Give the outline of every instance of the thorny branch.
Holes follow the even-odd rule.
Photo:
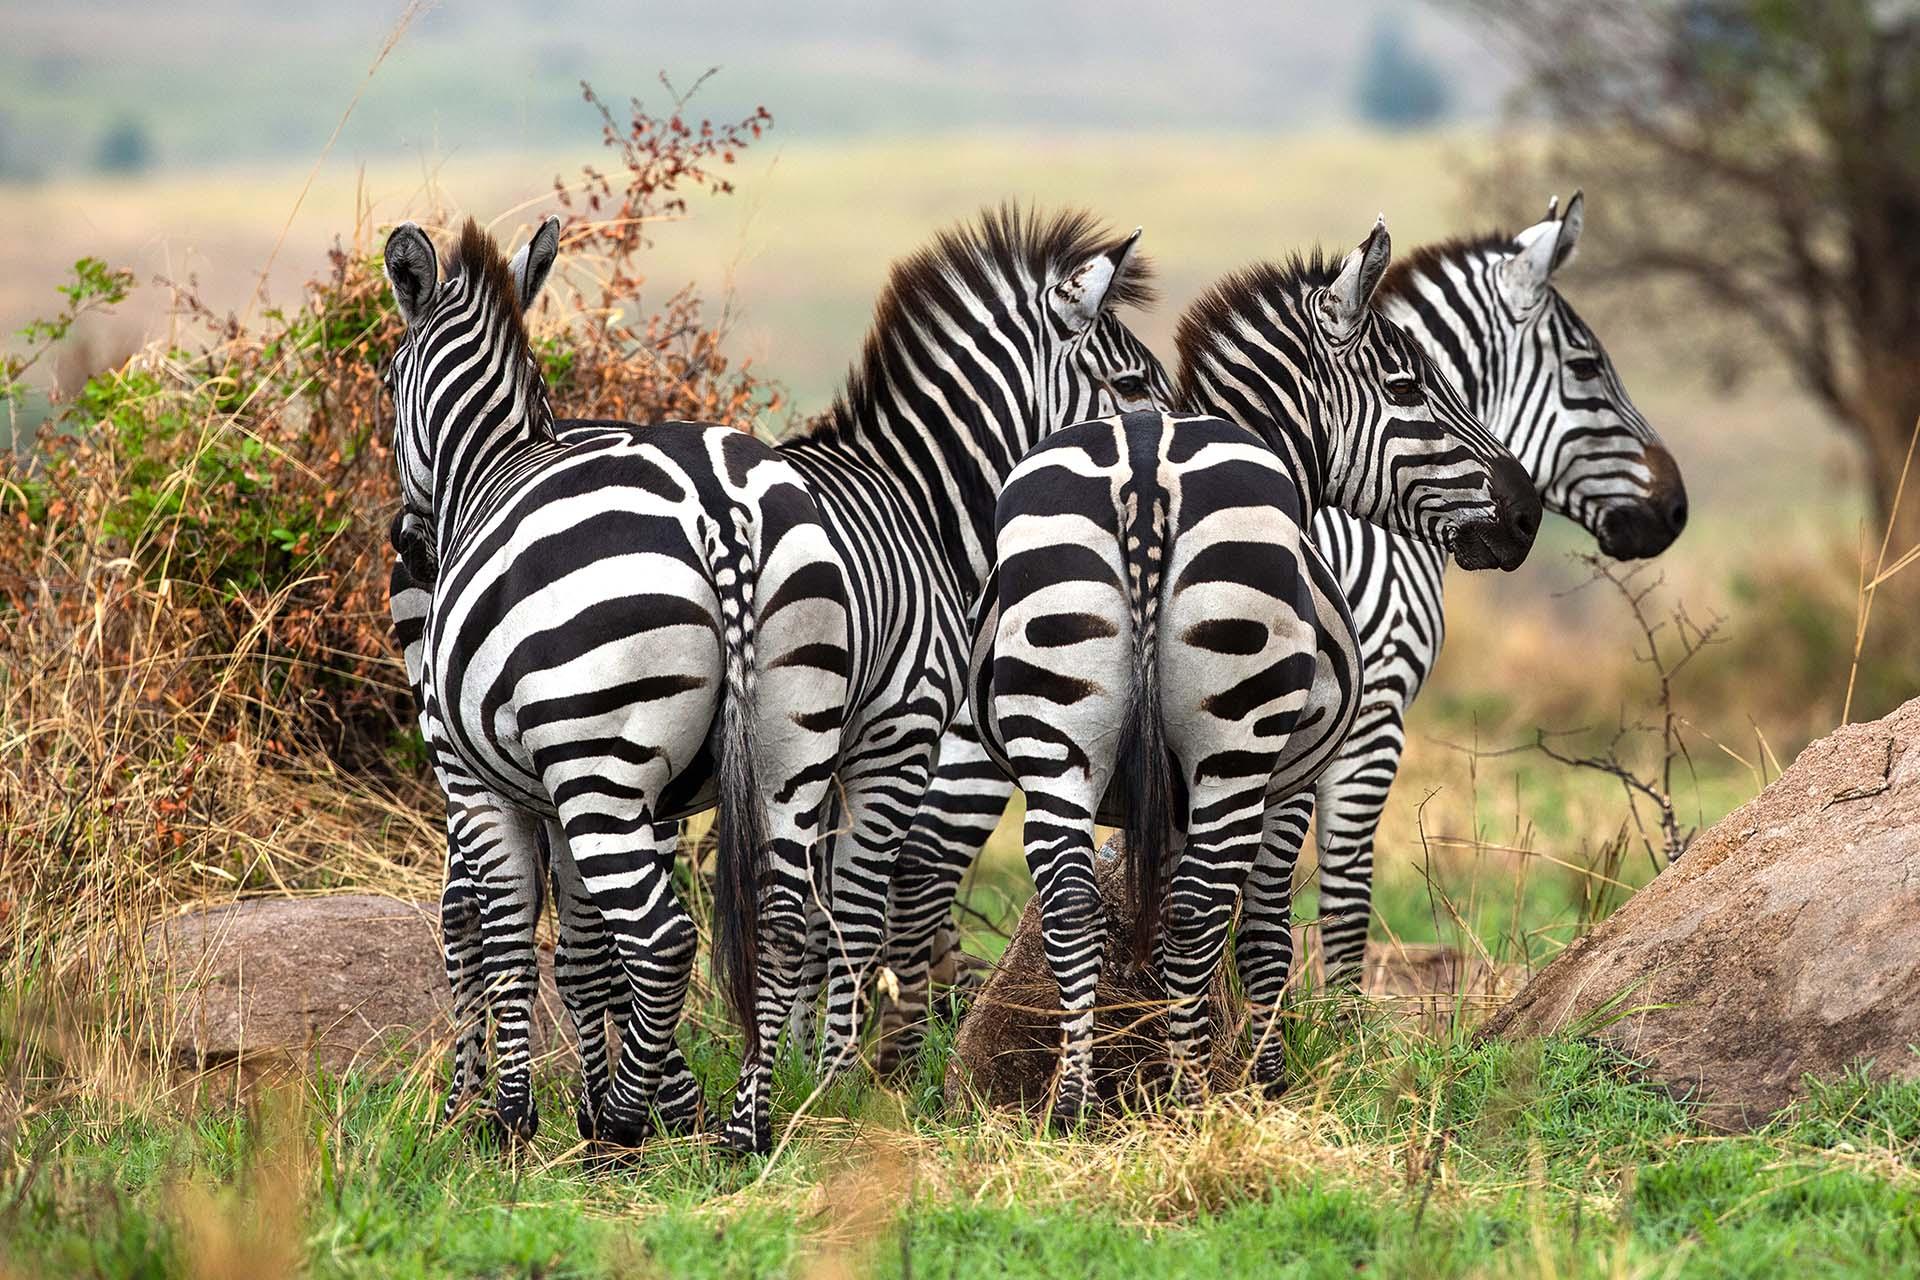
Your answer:
[[[1657,680],[1653,705],[1658,714],[1661,753],[1657,777],[1643,778],[1622,759],[1621,745],[1632,737],[1652,731],[1653,725],[1622,719],[1606,748],[1595,754],[1571,754],[1554,747],[1553,740],[1582,732],[1537,730],[1531,749],[1562,765],[1605,773],[1620,782],[1627,796],[1632,819],[1655,871],[1683,856],[1698,827],[1681,828],[1672,796],[1675,765],[1683,762],[1692,776],[1694,767],[1674,701],[1674,681],[1699,653],[1715,642],[1725,620],[1717,614],[1704,625],[1694,620],[1683,603],[1676,603],[1663,619],[1656,614],[1651,599],[1664,584],[1664,575],[1647,576],[1646,566],[1624,566],[1584,552],[1576,557],[1588,566],[1592,576],[1578,590],[1602,580],[1613,587],[1628,607],[1642,636],[1634,658],[1652,669]],[[1641,812],[1640,800],[1651,802],[1658,816],[1659,844],[1657,848]]]

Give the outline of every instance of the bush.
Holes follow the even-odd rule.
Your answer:
[[[0,509],[0,601],[16,618],[31,613],[101,647],[92,660],[111,669],[141,665],[165,636],[173,648],[136,696],[204,718],[207,733],[246,731],[357,766],[380,760],[413,717],[386,627],[387,523],[399,500],[378,367],[400,338],[369,225],[330,252],[331,271],[307,284],[300,306],[270,314],[258,330],[215,315],[187,290],[177,292],[179,307],[200,321],[209,339],[200,351],[154,348],[91,378],[5,476]],[[687,123],[681,97],[667,115],[648,114],[636,101],[623,124],[587,89],[619,164],[570,185],[555,179],[566,258],[587,263],[599,286],[549,310],[538,341],[559,402],[575,415],[641,421],[684,416],[745,424],[778,404],[774,390],[721,353],[723,329],[704,320],[701,297],[684,288],[629,324],[646,281],[639,270],[648,220],[684,210],[691,194],[730,192],[723,170],[771,121],[763,108],[738,124]],[[64,313],[27,334],[43,348],[66,335],[79,311],[123,298],[130,279],[90,259],[79,263]],[[17,393],[27,361],[13,360],[0,381]],[[26,654],[5,655],[15,674]]]

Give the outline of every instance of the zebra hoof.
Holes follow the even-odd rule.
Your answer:
[[[600,1126],[597,1111],[591,1100],[583,1095],[576,1104],[575,1116],[578,1134],[582,1140],[591,1143],[598,1139]]]
[[[614,1114],[609,1110],[601,1113],[596,1122],[595,1140],[601,1145],[608,1148],[633,1150],[642,1146],[653,1133],[652,1126],[645,1117],[630,1118]]]
[[[765,1124],[750,1126],[731,1123],[720,1134],[720,1145],[726,1150],[740,1156],[767,1156],[772,1150],[771,1124]]]
[[[517,1145],[530,1144],[538,1131],[538,1113],[536,1108],[529,1103],[523,1107],[499,1107],[489,1118],[488,1133],[491,1140],[498,1148],[504,1150]]]
[[[580,1158],[583,1170],[589,1174],[602,1175],[613,1175],[634,1170],[640,1165],[640,1153],[635,1149],[595,1140],[587,1143]]]
[[[703,1109],[699,1099],[695,1097],[683,1104],[675,1103],[664,1106],[658,1114],[658,1131],[664,1136],[675,1138],[691,1137],[701,1132],[703,1125]]]

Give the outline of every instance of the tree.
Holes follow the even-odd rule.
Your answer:
[[[1446,83],[1432,64],[1408,48],[1398,23],[1385,16],[1375,26],[1356,89],[1356,103],[1363,120],[1390,129],[1414,128],[1432,123],[1445,114],[1449,97]]]
[[[1894,505],[1920,409],[1920,7],[1911,0],[1583,0],[1459,0],[1512,46],[1525,76],[1522,104],[1536,105],[1561,125],[1550,162],[1606,198],[1605,276],[1617,284],[1679,281],[1711,307],[1750,326],[1863,448],[1875,507],[1892,531],[1888,559],[1920,543],[1920,492]]]

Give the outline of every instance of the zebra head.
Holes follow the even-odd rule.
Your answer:
[[[1082,335],[1070,329],[1053,394],[1059,422],[1066,424],[1142,409],[1172,410],[1175,404],[1173,384],[1163,364],[1109,307],[1100,310]],[[1138,227],[1122,245],[1083,266],[1077,274],[1102,271],[1100,264],[1118,253],[1117,269],[1143,277],[1147,267],[1133,252],[1142,232]],[[1063,286],[1078,291],[1072,276],[1052,287],[1052,298],[1063,297]]]
[[[437,535],[451,489],[468,476],[480,474],[508,442],[552,433],[552,415],[544,384],[527,338],[522,313],[536,299],[557,257],[559,220],[550,216],[511,262],[503,259],[489,236],[471,218],[464,225],[454,271],[442,280],[437,252],[422,228],[408,221],[392,231],[384,253],[385,269],[406,330],[382,375],[394,406],[394,450],[400,474],[404,512],[426,533]]]
[[[1291,463],[1310,508],[1333,505],[1386,528],[1445,546],[1464,569],[1515,568],[1524,560],[1540,522],[1541,502],[1524,469],[1483,427],[1406,331],[1378,311],[1372,300],[1391,259],[1391,242],[1382,217],[1362,243],[1336,266],[1318,255],[1240,272],[1212,290],[1185,313],[1179,328],[1183,399],[1190,409],[1222,414],[1254,430]]]
[[[1469,367],[1457,379],[1490,429],[1528,468],[1548,507],[1573,519],[1594,533],[1604,554],[1623,560],[1658,555],[1678,537],[1688,518],[1687,492],[1675,460],[1632,401],[1602,344],[1553,285],[1553,275],[1574,257],[1583,225],[1584,196],[1577,191],[1560,217],[1551,203],[1548,216],[1503,244],[1477,250],[1469,244],[1417,257],[1405,280],[1393,282],[1390,314],[1410,313],[1411,326],[1443,367],[1464,356]]]

